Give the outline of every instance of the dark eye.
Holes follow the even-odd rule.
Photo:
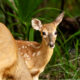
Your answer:
[[[57,35],[57,31],[56,30],[55,35]]]
[[[46,35],[46,33],[44,32],[41,33],[44,35]]]

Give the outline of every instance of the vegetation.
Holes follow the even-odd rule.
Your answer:
[[[59,25],[58,30],[58,35],[55,48],[54,53],[51,60],[47,66],[44,72],[41,74],[40,79],[41,80],[49,80],[70,79],[74,80],[75,79],[80,79],[80,48],[79,50],[80,44],[80,10],[79,11],[80,4],[80,0],[13,0],[0,0],[0,22],[2,22],[7,25],[10,30],[15,38],[18,39],[20,39],[32,41],[34,40],[39,42],[41,41],[41,37],[39,32],[33,30],[30,23],[32,18],[35,17],[39,18],[43,23],[47,23],[53,21],[60,12],[64,10],[65,12],[65,16],[61,24]]]

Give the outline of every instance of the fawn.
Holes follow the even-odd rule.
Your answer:
[[[0,80],[6,79],[8,77],[13,77],[14,79],[15,80],[33,80],[31,75],[28,69],[21,56],[20,55],[19,53],[18,55],[18,49],[16,45],[16,43],[13,37],[12,36],[12,35],[9,30],[8,30],[4,24],[0,23]]]
[[[55,48],[55,43],[57,35],[57,30],[56,32],[57,27],[60,23],[62,20],[64,16],[64,12],[62,12],[52,23],[44,24],[42,24],[40,20],[36,19],[37,18],[32,19],[32,25],[33,29],[37,30],[41,32],[42,40],[41,44],[40,44],[36,42],[26,41],[20,40],[16,40],[16,42],[18,46],[18,52],[22,57],[23,58],[25,63],[29,70],[33,78],[33,80],[38,80],[39,75],[42,71],[43,72],[44,69],[48,62],[49,62],[53,52],[54,46]]]

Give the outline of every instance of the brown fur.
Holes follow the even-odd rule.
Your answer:
[[[23,60],[20,55],[19,53],[18,55],[17,47],[15,41],[10,32],[6,27],[4,24],[0,23],[0,80],[3,80],[4,76],[6,80],[6,77],[11,76],[16,80],[32,80],[32,79],[31,75],[26,66]]]

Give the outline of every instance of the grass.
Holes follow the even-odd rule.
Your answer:
[[[14,4],[9,1],[11,0],[1,0],[0,3],[0,21],[5,23],[8,27],[12,33],[15,38],[17,39],[21,39],[26,40],[33,41],[35,40],[40,42],[41,37],[38,35],[40,35],[39,33],[34,31],[31,27],[31,20],[33,17],[37,17],[42,21],[45,23],[46,21],[47,23],[53,21],[58,14],[61,10],[59,7],[60,5],[60,1],[58,0],[49,0],[49,1],[48,5],[52,5],[52,7],[46,5],[45,7],[39,8],[39,4],[40,6],[42,2],[43,4],[43,0],[14,0],[14,2],[15,6],[12,5]],[[58,80],[71,79],[73,80],[80,79],[80,52],[79,48],[80,44],[79,36],[80,34],[80,30],[76,32],[68,37],[66,37],[66,36],[58,27],[58,35],[57,39],[56,44],[53,55],[49,63],[46,67],[44,72],[40,75],[40,80]],[[73,18],[76,16],[72,16],[78,13],[76,12],[80,13],[79,11],[75,12],[74,7],[72,11],[73,13],[69,12],[71,11],[67,9],[69,8],[63,10],[65,10],[65,15],[70,17]],[[57,5],[58,3],[58,7],[54,7]],[[67,1],[66,6],[68,3]],[[70,0],[70,2],[71,4],[71,0]],[[53,6],[54,3],[55,6]],[[8,7],[8,9],[5,8]],[[67,30],[66,32],[68,32]],[[36,36],[36,40],[35,38]],[[53,4],[52,3],[53,1]]]

